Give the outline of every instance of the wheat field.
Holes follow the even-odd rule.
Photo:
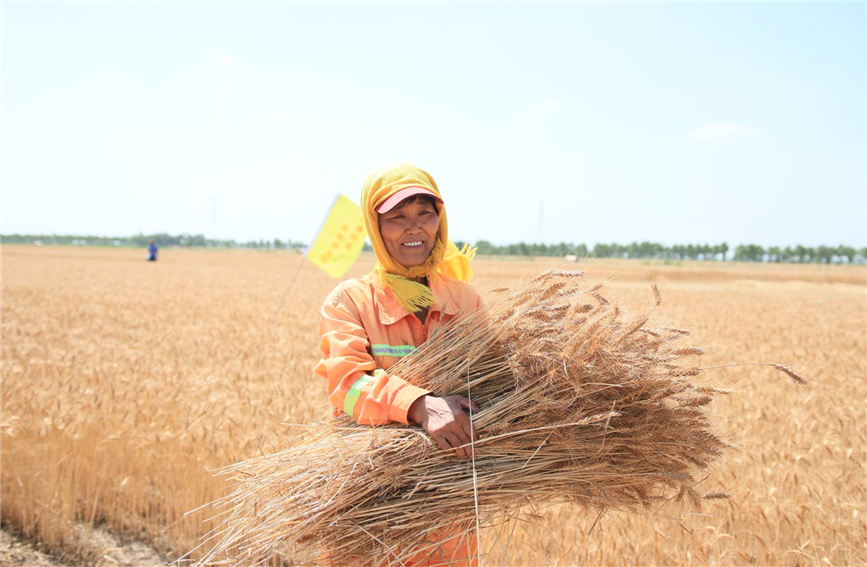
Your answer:
[[[190,551],[214,524],[207,509],[188,514],[231,489],[215,469],[281,448],[302,424],[322,419],[328,408],[323,383],[311,373],[317,358],[318,305],[336,283],[310,264],[303,265],[278,312],[288,281],[302,260],[296,252],[164,249],[158,263],[144,263],[144,251],[109,248],[2,246],[2,402],[0,424],[2,499],[0,509],[2,524],[82,562],[101,563],[88,535],[94,526],[145,541],[173,558]],[[713,415],[721,436],[738,446],[700,481],[702,493],[727,492],[731,498],[707,502],[700,511],[674,503],[647,514],[611,512],[601,517],[570,507],[528,508],[524,523],[482,530],[483,565],[744,565],[851,565],[867,563],[867,410],[867,267],[714,263],[659,264],[650,262],[589,260],[581,267],[598,278],[607,278],[606,288],[625,306],[646,307],[652,300],[649,283],[657,281],[664,300],[657,313],[692,331],[706,351],[704,366],[762,362],[785,364],[812,380],[806,388],[796,387],[782,374],[764,366],[737,366],[711,371],[715,384],[732,392],[714,401]],[[550,266],[550,260],[513,261],[477,258],[474,285],[482,292],[531,277]],[[362,275],[374,262],[365,254],[348,276]]]

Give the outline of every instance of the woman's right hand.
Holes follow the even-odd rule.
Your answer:
[[[457,395],[442,397],[438,397],[431,395],[426,395],[417,399],[409,409],[408,416],[411,421],[418,424],[427,431],[443,450],[453,450],[458,458],[468,458],[472,456],[472,449],[469,442],[478,440],[478,436],[471,426],[470,418],[468,414],[471,405],[474,413],[479,411],[478,406],[464,397]]]

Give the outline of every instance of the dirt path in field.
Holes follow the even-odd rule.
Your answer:
[[[97,529],[93,531],[93,537],[89,542],[93,559],[87,562],[64,559],[40,551],[36,545],[4,529],[0,533],[0,566],[53,567],[76,567],[88,565],[94,565],[118,567],[155,567],[168,565],[168,561],[147,544],[136,541],[123,542],[118,537],[103,530]]]

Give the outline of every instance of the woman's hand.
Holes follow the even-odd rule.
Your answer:
[[[427,431],[443,450],[454,450],[457,457],[462,458],[468,458],[472,456],[472,450],[470,446],[460,447],[478,439],[478,435],[471,428],[471,424],[468,412],[472,403],[472,412],[478,412],[478,406],[464,397],[457,395],[442,397],[436,397],[432,395],[427,395],[419,398],[409,408],[408,416],[410,421],[420,424],[423,429]]]

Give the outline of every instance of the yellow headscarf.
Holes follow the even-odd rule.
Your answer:
[[[380,281],[394,291],[399,303],[414,313],[434,303],[434,297],[429,287],[408,278],[433,278],[437,273],[469,283],[472,277],[472,270],[469,263],[476,251],[466,245],[460,250],[449,240],[445,207],[442,203],[436,203],[440,223],[436,242],[426,262],[420,266],[405,267],[394,260],[387,251],[379,229],[379,216],[375,209],[396,192],[409,187],[423,187],[440,197],[440,192],[433,178],[426,171],[407,163],[399,163],[381,167],[368,176],[362,188],[361,205],[367,232],[377,259],[373,272],[379,275]]]

